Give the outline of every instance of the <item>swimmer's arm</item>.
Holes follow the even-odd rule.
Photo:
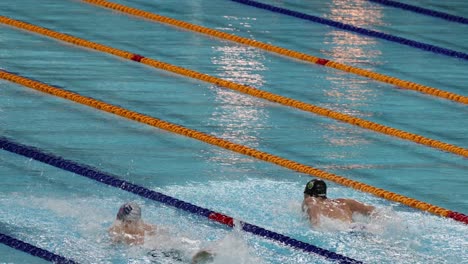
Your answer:
[[[119,231],[120,231],[117,226],[111,226],[108,230],[108,232],[110,236],[112,243],[117,243],[121,241],[121,235]]]
[[[320,222],[319,219],[320,221],[320,216],[318,214],[314,213],[310,214],[309,212],[309,219],[312,225],[314,226],[318,226]]]
[[[116,225],[112,225],[108,230],[109,235],[110,234],[114,234],[118,233],[118,227]]]
[[[374,206],[368,205],[351,199],[347,199],[347,203],[350,207],[353,212],[357,212],[362,214],[365,215],[370,215],[373,211],[374,213],[375,208]]]
[[[305,209],[309,218],[309,220],[313,226],[315,226],[319,225],[320,221],[320,215],[318,211],[319,210],[312,210],[311,208],[305,200],[303,204],[304,205],[303,210]]]
[[[145,223],[143,227],[146,233],[147,231],[149,235],[155,235],[156,233],[157,226],[156,228],[156,226],[151,224],[147,224]]]

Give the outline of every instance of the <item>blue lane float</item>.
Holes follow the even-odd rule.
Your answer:
[[[0,233],[0,242],[10,247],[24,252],[51,262],[59,264],[73,264],[78,263],[70,259],[68,259],[62,256],[58,255],[46,250],[35,246],[2,233]]]
[[[468,54],[466,53],[445,48],[400,37],[377,31],[359,27],[335,21],[328,19],[310,15],[287,9],[266,4],[250,0],[229,0],[235,2],[270,11],[314,22],[357,33],[368,36],[382,39],[394,42],[416,48],[431,52],[461,59],[468,60]]]
[[[232,217],[203,208],[143,187],[126,181],[109,174],[101,172],[94,168],[44,152],[34,147],[20,144],[12,141],[4,137],[0,137],[0,149],[39,161],[64,170],[89,178],[107,185],[122,189],[148,199],[163,203],[191,213],[206,217],[213,220],[231,227],[235,225]],[[285,245],[310,253],[316,254],[339,263],[362,263],[362,262],[342,255],[289,237],[242,221],[237,221],[241,227],[243,231],[278,242]]]
[[[468,18],[453,15],[446,13],[433,10],[425,8],[407,4],[395,1],[387,0],[368,0],[368,1],[384,5],[398,8],[410,11],[421,14],[444,19],[453,22],[457,22],[463,24],[468,24]]]

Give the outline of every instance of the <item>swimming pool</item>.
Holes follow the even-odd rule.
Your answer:
[[[330,182],[330,197],[348,196],[379,206],[386,218],[369,224],[370,231],[367,235],[352,233],[334,223],[323,230],[312,230],[300,212],[303,186],[311,176],[135,122],[0,80],[0,136],[98,169],[128,181],[341,254],[368,263],[455,263],[467,258],[467,229],[464,225]],[[0,24],[1,68],[55,86],[209,134],[461,213],[468,213],[467,173],[468,165],[464,157],[333,120],[102,53],[82,48]],[[20,1],[0,2],[2,15],[253,87],[466,148],[468,127],[467,106],[318,65],[314,65],[246,46],[126,15],[77,1]],[[189,238],[197,248],[221,240],[227,256],[219,262],[246,263],[330,263],[325,258],[295,250],[258,237],[232,230],[210,221],[5,151],[0,151],[1,169],[1,232],[82,263],[135,263],[157,261],[147,255],[148,248],[119,248],[108,244],[106,231],[121,203],[133,199],[142,204],[144,218],[169,229],[172,234]],[[196,24],[430,86],[466,96],[466,61],[381,40],[228,1],[182,1],[166,2],[137,0],[116,2]],[[466,34],[467,26],[364,1],[335,1],[310,2],[303,1],[275,1],[274,5],[467,53]],[[462,16],[468,9],[468,5],[462,1],[441,4],[434,1],[406,2]],[[30,263],[41,260],[2,245],[0,251],[3,262]],[[227,253],[234,247],[238,252]]]

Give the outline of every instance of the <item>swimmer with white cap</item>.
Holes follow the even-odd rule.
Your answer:
[[[112,241],[117,243],[121,242],[132,245],[138,245],[144,243],[145,234],[154,235],[156,230],[155,226],[150,224],[146,224],[141,218],[141,209],[139,205],[133,202],[129,202],[122,205],[117,213],[116,220],[112,226],[109,230],[109,234],[111,235]]]

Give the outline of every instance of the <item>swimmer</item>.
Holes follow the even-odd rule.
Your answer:
[[[140,245],[144,243],[145,235],[155,235],[156,230],[156,226],[149,224],[145,223],[141,218],[141,209],[138,204],[133,202],[129,202],[122,205],[117,213],[116,220],[112,226],[108,230],[113,242],[118,243],[122,242],[131,245]]]
[[[304,199],[302,205],[302,210],[306,212],[312,225],[317,227],[320,223],[320,217],[323,216],[332,219],[340,220],[346,223],[353,223],[353,213],[357,213],[365,215],[370,215],[375,209],[375,207],[362,203],[352,199],[341,198],[335,199],[327,199],[327,187],[325,182],[321,180],[315,179],[308,182],[304,191]]]

